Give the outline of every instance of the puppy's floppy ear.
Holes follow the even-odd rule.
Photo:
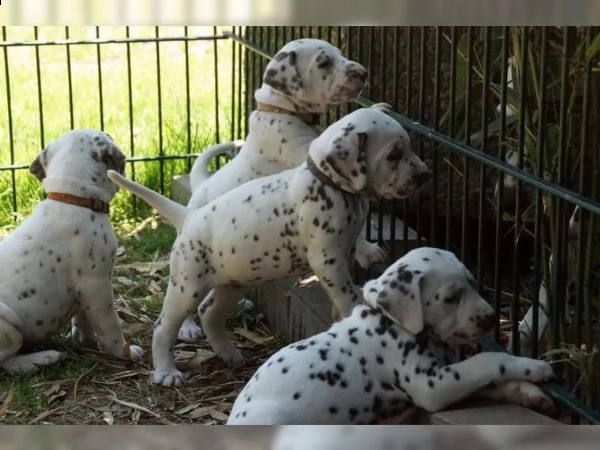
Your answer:
[[[98,151],[100,161],[104,163],[107,167],[107,169],[114,170],[123,175],[125,168],[125,162],[126,158],[118,146],[111,141],[104,138],[96,136],[94,139],[94,144]]]
[[[31,164],[29,168],[30,173],[32,173],[40,182],[46,177],[45,166],[47,162],[47,148],[44,148]]]
[[[265,84],[282,93],[289,96],[296,96],[303,89],[304,85],[296,66],[297,54],[295,51],[281,51],[275,55],[271,61],[267,64],[263,79]]]
[[[363,288],[363,295],[367,304],[374,308],[379,309],[383,314],[415,335],[422,331],[424,327],[423,309],[420,292],[420,285],[421,276],[416,276],[405,263],[399,265],[393,264],[378,279],[368,281]]]
[[[327,149],[325,158],[321,164],[321,168],[325,174],[330,175],[336,182],[340,182],[342,186],[356,192],[363,190],[367,184],[367,160],[366,155],[368,134],[364,132],[353,132],[354,126],[350,124],[341,130],[343,134],[332,141]]]

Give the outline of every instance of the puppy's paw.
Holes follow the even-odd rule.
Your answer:
[[[552,399],[544,393],[540,387],[530,382],[522,381],[519,386],[520,400],[520,404],[525,407],[550,416],[556,415],[557,409]]]
[[[389,257],[387,251],[375,243],[370,243],[366,241],[357,244],[355,255],[355,259],[363,269],[369,268],[372,264],[385,262]]]
[[[543,383],[556,377],[551,366],[548,362],[525,357],[518,357],[516,360],[516,364],[511,369],[511,378],[518,380],[529,381],[535,383]]]
[[[228,343],[228,345],[224,346],[217,351],[215,349],[215,354],[221,359],[222,359],[227,366],[231,368],[236,368],[244,364],[245,360],[240,351],[235,348],[232,343]]]
[[[183,373],[177,370],[169,371],[168,372],[155,370],[153,376],[153,383],[161,386],[168,387],[176,387],[180,386],[185,383],[189,376],[189,374]]]
[[[389,113],[393,112],[393,108],[390,104],[383,102],[372,104],[370,108],[376,109],[386,114],[391,114]]]
[[[130,345],[129,348],[129,359],[132,361],[139,361],[143,358],[144,352],[142,348],[136,345]]]
[[[186,317],[185,321],[180,328],[178,334],[178,339],[184,342],[188,342],[188,343],[197,341],[203,338],[204,334],[202,328],[196,324],[192,317]]]
[[[2,362],[1,367],[11,374],[23,374],[34,373],[43,367],[55,364],[63,360],[67,357],[66,353],[53,350],[47,350],[34,353],[18,355],[8,358]]]

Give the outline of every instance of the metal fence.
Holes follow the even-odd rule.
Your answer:
[[[479,290],[494,304],[501,319],[495,330],[496,343],[483,345],[498,349],[498,344],[516,354],[552,357],[565,388],[549,386],[549,393],[574,413],[571,420],[598,423],[600,402],[599,311],[600,250],[598,221],[600,113],[600,36],[594,28],[512,27],[451,28],[435,27],[248,27],[244,36],[231,36],[247,46],[247,105],[252,105],[251,93],[259,86],[266,59],[291,38],[313,37],[327,40],[369,69],[370,85],[354,105],[338,107],[323,119],[324,127],[352,109],[385,100],[399,113],[394,116],[412,134],[414,147],[434,171],[431,186],[412,200],[371,205],[379,219],[404,223],[397,237],[395,223],[389,226],[390,233],[384,236],[382,225],[372,237],[390,248],[392,254],[402,254],[413,245],[431,245],[452,249],[476,275]],[[417,232],[416,244],[409,239],[410,228]]]
[[[221,27],[11,27],[0,27],[0,225],[12,225],[28,214],[41,195],[38,184],[27,173],[28,166],[40,150],[50,141],[74,127],[100,128],[109,131],[127,154],[129,176],[162,192],[169,191],[172,175],[190,170],[192,156],[214,142],[243,137],[245,122],[240,119],[245,107],[241,90],[243,57],[240,45],[229,40]],[[127,193],[115,210],[121,218],[145,210]],[[229,27],[230,31],[239,33],[238,29]]]
[[[495,330],[495,342],[482,345],[537,357],[544,355],[555,360],[561,384],[548,386],[548,392],[573,413],[572,420],[600,423],[600,377],[598,313],[600,308],[599,194],[600,104],[599,58],[600,38],[595,28],[511,27],[496,28],[388,27],[239,27],[224,31],[213,27],[208,35],[189,35],[187,27],[164,38],[163,27],[153,28],[153,35],[137,39],[124,27],[122,37],[103,37],[98,27],[94,36],[74,39],[68,28],[63,28],[64,38],[41,39],[36,28],[28,40],[12,40],[8,28],[2,28],[0,89],[5,95],[5,106],[0,106],[0,204],[18,212],[25,202],[18,194],[26,181],[18,176],[30,163],[19,156],[20,144],[41,148],[49,137],[81,124],[108,129],[128,151],[129,175],[156,189],[168,193],[170,175],[188,170],[191,156],[213,142],[245,137],[247,115],[254,106],[253,91],[260,86],[266,61],[286,42],[303,36],[325,39],[368,68],[370,84],[356,103],[335,108],[322,119],[323,128],[355,108],[384,100],[394,107],[396,119],[411,133],[414,147],[434,172],[430,187],[413,199],[371,205],[378,224],[369,234],[397,256],[418,244],[452,249],[476,275],[479,291],[494,305],[501,319]],[[47,74],[39,53],[46,47],[61,49],[65,63],[66,101],[60,122],[49,130]],[[83,98],[76,95],[75,48],[83,46],[94,52],[87,68],[95,72],[85,94],[95,98],[93,118],[76,115]],[[12,54],[23,46],[34,50],[33,101],[20,109],[12,78],[22,68]],[[172,97],[162,74],[174,61],[164,61],[167,42],[181,46],[181,100],[175,109],[165,104]],[[206,40],[213,44],[200,72],[211,74],[198,83],[191,68],[197,55],[190,50],[191,43]],[[110,108],[120,97],[107,94],[107,78],[120,76],[126,84],[119,114],[112,114]],[[140,46],[151,46],[153,64],[139,68],[132,59]],[[194,92],[204,83],[215,92],[206,103],[194,103]],[[113,45],[125,49],[110,60],[126,67],[119,73],[104,56]],[[156,76],[137,88],[133,74],[138,70],[153,72]],[[151,98],[151,106],[137,105],[136,95]],[[149,120],[157,125],[143,133],[135,131]],[[208,111],[212,120],[197,118]],[[24,129],[33,130],[36,137],[24,134]],[[154,172],[147,169],[152,163],[159,166]],[[210,130],[198,137],[200,129]]]

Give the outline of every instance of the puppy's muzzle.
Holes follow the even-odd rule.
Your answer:
[[[497,321],[495,313],[491,313],[483,315],[476,317],[476,323],[477,327],[481,330],[483,334],[485,334],[492,330]]]
[[[354,64],[350,64],[346,69],[346,76],[351,80],[363,84],[365,83],[367,79],[368,73],[367,69],[360,65],[356,63]]]

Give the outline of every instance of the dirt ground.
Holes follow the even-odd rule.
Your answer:
[[[168,251],[173,230],[152,226],[149,232],[154,244],[144,235],[125,241],[118,257],[113,278],[116,308],[123,321],[124,332],[128,341],[142,346],[145,353],[142,363],[129,363],[102,355],[97,351],[74,346],[64,335],[49,343],[47,348],[66,351],[69,355],[67,359],[34,375],[17,377],[0,374],[0,423],[7,425],[43,424],[70,425],[94,425],[223,424],[239,391],[267,357],[284,344],[270,334],[259,312],[250,308],[239,308],[231,314],[228,326],[235,344],[245,357],[245,365],[234,370],[228,369],[211,351],[205,339],[193,344],[178,343],[175,348],[176,360],[179,368],[190,373],[189,381],[179,388],[162,388],[151,383],[151,346],[152,326],[160,312],[168,278]]]

